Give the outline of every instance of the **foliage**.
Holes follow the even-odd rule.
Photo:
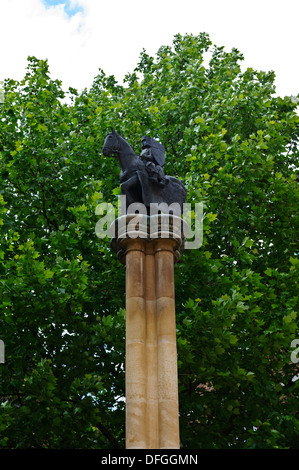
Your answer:
[[[148,133],[166,144],[165,172],[181,178],[188,189],[188,203],[204,202],[204,245],[198,250],[186,250],[175,269],[181,440],[183,448],[298,448],[298,381],[293,380],[299,368],[290,360],[292,339],[298,338],[297,285],[298,183],[296,177],[298,162],[298,118],[295,99],[275,97],[274,73],[241,69],[242,54],[236,48],[229,52],[212,44],[207,34],[196,35],[175,36],[172,47],[161,46],[154,59],[143,51],[135,71],[127,75],[123,86],[100,70],[91,88],[80,93],[72,88],[64,92],[60,81],[51,79],[47,61],[29,57],[27,72],[23,81],[5,80],[5,101],[0,106],[0,175],[1,239],[0,252],[1,296],[0,337],[5,343],[6,363],[0,365],[0,445],[5,448],[108,448],[124,446],[124,399],[125,271],[111,251],[108,239],[100,240],[95,236],[96,206],[100,201],[116,203],[119,189],[119,168],[116,160],[100,155],[104,139],[111,126],[124,133],[137,154],[140,150],[141,136]]]

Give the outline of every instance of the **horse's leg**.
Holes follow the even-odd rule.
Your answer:
[[[137,174],[136,174],[121,184],[121,193],[126,196],[126,209],[131,204],[135,202],[142,202],[142,197],[140,185],[139,180],[137,176]]]

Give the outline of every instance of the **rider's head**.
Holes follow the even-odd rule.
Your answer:
[[[150,148],[150,145],[148,136],[143,136],[141,140],[142,145],[142,149],[149,148]]]

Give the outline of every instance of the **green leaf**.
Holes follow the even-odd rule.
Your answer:
[[[210,220],[208,221],[212,222],[217,218],[217,214],[209,213],[205,216]]]

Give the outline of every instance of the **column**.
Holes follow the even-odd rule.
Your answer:
[[[140,237],[135,238],[129,223],[133,216],[126,216],[126,224],[120,223],[119,237],[112,240],[111,246],[126,267],[126,449],[180,449],[179,432],[179,417],[175,307],[174,264],[179,257],[183,235],[181,233],[181,219],[174,216],[155,216],[155,218],[146,217],[140,225]],[[172,225],[167,227],[170,219]]]

